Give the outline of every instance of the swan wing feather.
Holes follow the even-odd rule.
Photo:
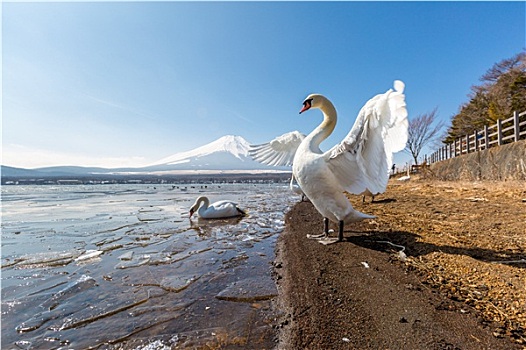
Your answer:
[[[223,218],[235,216],[239,215],[240,213],[238,209],[238,204],[231,201],[226,200],[222,200],[212,203],[202,214],[202,218]]]
[[[359,194],[367,189],[373,193],[384,193],[388,180],[388,176],[392,163],[392,154],[402,150],[406,147],[408,135],[408,124],[403,82],[395,80],[394,85],[395,90],[389,89],[386,93],[377,95],[369,100],[360,111],[354,125],[344,140],[325,153],[324,155],[329,167],[344,190],[354,194]]]
[[[249,154],[254,160],[267,165],[276,166],[291,166],[297,149],[305,137],[305,135],[297,131],[293,131],[277,137],[270,142],[258,145],[251,145],[249,149]]]

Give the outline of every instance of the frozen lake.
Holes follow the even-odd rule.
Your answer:
[[[272,323],[275,316],[270,300],[278,292],[270,275],[276,238],[284,227],[284,214],[299,198],[290,191],[287,184],[224,184],[158,185],[2,186],[2,265],[1,269],[2,305],[2,349],[161,349],[197,347],[243,349],[272,347],[275,334]],[[209,221],[188,218],[188,210],[198,195],[206,195],[213,201],[224,199],[234,200],[249,214],[244,218]]]

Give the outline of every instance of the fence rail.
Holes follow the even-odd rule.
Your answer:
[[[483,130],[476,131],[471,134],[455,139],[453,143],[447,144],[442,147],[433,153],[425,156],[425,162],[429,164],[452,158],[465,154],[475,152],[497,146],[518,141],[522,139],[526,139],[526,111],[520,113],[514,112],[512,117],[503,120],[498,119],[496,124],[491,126],[484,126]]]

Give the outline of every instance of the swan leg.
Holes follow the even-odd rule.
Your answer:
[[[324,231],[325,231],[323,235],[317,235],[321,237],[317,238],[318,242],[324,245],[327,245],[342,241],[343,239],[343,221],[340,221],[340,230],[338,234],[338,238],[334,237],[329,237],[329,219],[325,218],[323,220],[324,227]]]
[[[344,224],[344,221],[339,221],[339,228],[338,241],[343,241]]]
[[[323,239],[328,237],[329,231],[329,220],[328,218],[324,218],[323,220],[324,224],[324,232],[321,234],[316,235],[308,234],[307,233],[307,238],[312,239]]]

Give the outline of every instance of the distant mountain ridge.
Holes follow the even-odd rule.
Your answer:
[[[63,176],[75,176],[109,174],[121,175],[129,173],[138,174],[175,174],[179,172],[218,172],[223,173],[231,171],[245,171],[250,172],[257,171],[261,172],[290,171],[291,167],[271,167],[252,160],[248,153],[250,143],[240,136],[226,135],[212,142],[189,151],[180,152],[164,158],[145,167],[131,168],[108,168],[73,166],[60,166],[31,169],[27,169],[5,166],[1,167],[2,177],[31,176],[40,177]]]

